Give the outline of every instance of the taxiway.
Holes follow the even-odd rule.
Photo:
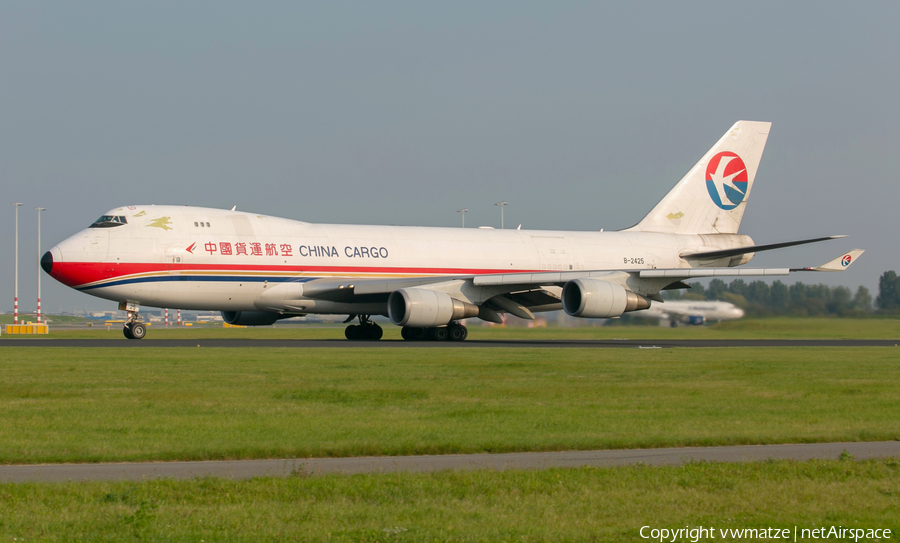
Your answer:
[[[660,466],[679,465],[690,462],[742,462],[775,459],[805,460],[820,459],[837,459],[847,453],[857,460],[892,457],[900,457],[900,441],[883,442],[859,442],[668,448],[455,455],[277,459],[220,461],[162,462],[75,464],[12,465],[0,466],[0,483],[87,481],[109,480],[188,479],[199,477],[216,477],[236,479],[247,479],[257,477],[313,476],[331,474],[385,473],[396,472],[433,472],[447,470],[477,470],[535,469],[620,466],[640,464]]]
[[[0,347],[125,348],[146,348],[150,347],[179,348],[213,347],[218,348],[373,348],[589,348],[709,348],[732,347],[893,347],[900,343],[897,339],[791,339],[727,340],[652,340],[640,339],[582,340],[469,340],[460,342],[444,341],[412,341],[392,340],[370,341],[350,341],[339,339],[315,340],[299,339],[147,339],[138,341],[123,339],[53,339],[11,338],[7,336],[0,340]]]

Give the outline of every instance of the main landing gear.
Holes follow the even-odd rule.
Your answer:
[[[429,328],[405,327],[401,328],[401,335],[404,340],[411,341],[464,341],[467,337],[468,332],[466,327],[456,322],[454,322],[444,327]]]
[[[369,320],[370,315],[351,315],[345,322],[349,322],[358,317],[360,324],[346,327],[345,332],[345,336],[348,340],[355,341],[365,340],[374,341],[380,340],[383,335],[383,329],[375,323]]]
[[[123,328],[123,333],[126,338],[136,340],[143,339],[146,334],[146,328],[143,322],[141,322],[141,318],[137,312],[128,314],[128,319]]]
[[[404,340],[411,341],[464,341],[468,334],[467,328],[458,322],[451,322],[448,326],[428,328],[406,327],[401,328],[401,335]],[[345,328],[345,337],[350,341],[377,341],[383,337],[383,329],[377,324],[369,320],[370,315],[351,315],[343,322],[348,323],[355,319],[359,319],[359,324],[351,324]]]

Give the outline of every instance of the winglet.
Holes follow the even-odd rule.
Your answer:
[[[824,271],[828,272],[843,271],[853,263],[865,251],[861,249],[854,249],[837,258],[834,259],[820,266],[811,268],[802,268],[794,271]]]

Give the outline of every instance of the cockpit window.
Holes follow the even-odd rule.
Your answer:
[[[105,228],[121,226],[127,224],[126,216],[113,216],[105,215],[102,216],[89,226],[92,228]]]

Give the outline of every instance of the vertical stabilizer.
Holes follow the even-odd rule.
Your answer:
[[[750,193],[770,128],[771,122],[738,121],[725,134],[654,208],[641,222],[627,230],[649,232],[705,234],[719,233],[728,234],[737,233]]]

